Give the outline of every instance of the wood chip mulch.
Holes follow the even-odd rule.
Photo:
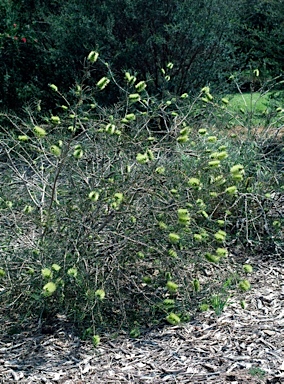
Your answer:
[[[97,348],[73,335],[63,323],[51,334],[42,334],[34,327],[13,336],[4,335],[0,339],[0,383],[22,383],[26,384],[39,383],[77,384],[98,383],[229,383],[262,383],[271,384],[284,383],[284,279],[283,258],[259,262],[259,267],[256,260],[254,266],[256,271],[252,276],[252,290],[244,295],[248,306],[245,310],[241,309],[239,302],[242,297],[234,297],[221,315],[217,317],[213,311],[199,314],[192,322],[180,326],[159,328],[150,330],[139,338],[132,339],[122,334],[116,338],[104,337]]]

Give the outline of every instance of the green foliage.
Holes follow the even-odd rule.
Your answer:
[[[219,0],[209,1],[175,1],[158,3],[153,1],[106,0],[103,5],[96,2],[84,2],[76,0],[70,0],[62,2],[54,1],[46,3],[34,2],[5,1],[0,10],[0,37],[1,79],[0,98],[4,107],[21,109],[23,104],[33,103],[34,98],[42,100],[43,110],[56,109],[53,98],[47,90],[48,83],[54,83],[67,94],[71,79],[81,78],[82,58],[90,52],[89,61],[98,64],[95,71],[87,73],[88,85],[93,86],[104,72],[104,62],[111,64],[122,81],[122,72],[127,71],[125,75],[129,86],[136,75],[140,77],[135,89],[139,94],[146,88],[153,94],[166,95],[168,91],[177,93],[187,97],[192,91],[196,92],[203,84],[205,78],[210,82],[219,84],[233,68],[235,61],[233,57],[234,48],[232,43],[235,30],[238,5],[232,1],[224,3]],[[99,96],[100,100],[109,103],[117,100],[119,93],[116,87],[112,87],[109,92]],[[97,57],[96,50],[100,50],[101,58]]]
[[[281,233],[281,218],[276,217],[273,208],[273,199],[267,195],[273,187],[277,188],[282,181],[274,175],[260,174],[255,166],[256,149],[246,155],[235,139],[221,134],[210,124],[194,126],[196,111],[201,111],[205,121],[211,110],[228,114],[223,102],[216,101],[206,86],[192,105],[183,97],[171,97],[161,100],[148,94],[141,79],[130,78],[131,84],[119,83],[108,66],[105,73],[98,74],[93,87],[86,87],[84,83],[76,84],[70,102],[57,85],[51,86],[54,97],[60,99],[61,113],[42,116],[31,113],[26,120],[3,113],[2,136],[3,156],[1,162],[0,204],[2,223],[3,254],[0,259],[3,309],[27,315],[48,313],[51,317],[61,312],[84,330],[85,337],[91,337],[95,347],[99,342],[98,332],[107,328],[130,327],[132,336],[137,338],[141,325],[165,322],[176,325],[185,320],[203,303],[202,310],[210,306],[219,314],[229,298],[228,289],[246,291],[251,288],[246,273],[252,272],[240,264],[236,266],[229,251],[236,245],[260,248],[269,243],[278,251],[283,244]],[[123,91],[120,102],[109,108],[102,108],[96,98],[96,93],[105,92],[115,84]],[[95,53],[88,61],[86,69],[87,73],[98,66]],[[164,123],[164,133],[156,132],[152,122],[158,119]],[[139,99],[131,103],[129,97],[139,91]],[[239,275],[232,279],[232,270]]]

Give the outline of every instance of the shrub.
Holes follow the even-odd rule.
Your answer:
[[[11,313],[54,317],[61,312],[80,327],[89,330],[98,344],[97,331],[108,328],[149,325],[164,322],[175,324],[189,319],[203,299],[203,311],[208,302],[218,313],[228,300],[222,296],[227,287],[243,290],[248,290],[250,285],[242,265],[237,265],[230,252],[237,243],[260,244],[274,233],[279,243],[281,229],[272,223],[277,219],[264,207],[264,194],[272,188],[252,175],[253,185],[248,178],[250,171],[248,162],[243,162],[243,155],[234,141],[221,135],[209,126],[196,129],[192,125],[191,107],[184,97],[174,97],[161,101],[149,96],[140,81],[126,76],[129,89],[119,84],[124,93],[121,102],[109,109],[101,108],[96,102],[96,92],[103,92],[115,78],[110,70],[105,76],[98,80],[96,89],[88,89],[82,84],[75,86],[74,93],[78,100],[73,106],[55,85],[51,85],[54,95],[63,106],[60,116],[41,117],[40,122],[32,114],[27,121],[8,115],[4,116],[15,129],[11,130],[2,125],[1,218],[2,222],[1,289],[5,310]],[[158,118],[164,120],[164,131],[152,131],[152,121]],[[208,88],[195,103],[203,103],[202,98],[210,96]]]

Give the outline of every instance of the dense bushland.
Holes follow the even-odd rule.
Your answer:
[[[8,114],[2,114],[1,139],[1,223],[0,284],[3,312],[19,321],[26,317],[54,318],[63,314],[87,335],[94,336],[106,329],[130,327],[132,336],[139,336],[139,327],[166,322],[173,324],[188,320],[197,311],[213,308],[218,313],[223,309],[234,290],[245,291],[250,290],[249,275],[252,270],[245,257],[237,261],[233,252],[238,248],[247,252],[283,252],[283,219],[275,198],[283,189],[283,176],[277,168],[277,160],[264,157],[257,132],[244,133],[241,142],[238,135],[225,135],[233,118],[239,121],[251,112],[240,113],[231,107],[228,99],[216,100],[208,87],[204,87],[194,102],[190,102],[187,94],[160,99],[147,94],[147,82],[126,71],[124,81],[117,81],[109,66],[104,65],[105,71],[103,78],[97,78],[95,87],[86,86],[84,81],[74,86],[71,101],[52,83],[49,88],[62,112],[57,115],[42,115],[36,108],[24,119]],[[106,108],[97,103],[97,93],[106,92],[111,85],[120,88],[121,100],[111,107]],[[283,121],[283,111],[280,107],[265,128],[276,138]],[[88,57],[85,73],[89,73],[99,62],[97,53],[93,51]]]
[[[160,4],[156,1],[126,0],[108,0],[103,3],[96,1],[89,2],[76,0],[60,1],[33,1],[3,0],[0,5],[0,107],[21,111],[24,104],[32,104],[41,100],[41,106],[46,111],[55,108],[53,97],[48,88],[48,83],[56,83],[65,94],[69,91],[70,79],[81,80],[82,59],[92,48],[99,50],[103,58],[112,66],[117,78],[122,79],[125,71],[136,71],[140,76],[148,81],[148,92],[152,95],[165,96],[168,91],[178,94],[185,92],[192,93],[193,99],[206,80],[212,89],[225,91],[225,85],[230,86],[229,76],[240,71],[247,74],[242,79],[242,87],[247,90],[250,83],[247,78],[252,69],[258,68],[262,74],[257,80],[265,80],[280,74],[283,70],[283,1],[270,1],[258,0],[251,3],[246,0],[221,2],[220,0],[165,1]],[[100,103],[111,104],[119,99],[118,89],[112,86],[107,93],[100,95]],[[90,72],[88,80],[89,85],[94,86],[97,75],[102,75],[104,68],[98,65],[95,76]],[[168,62],[173,62],[175,67],[166,74],[172,81],[165,81],[164,72]]]

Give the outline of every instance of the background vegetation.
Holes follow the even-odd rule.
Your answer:
[[[42,100],[42,107],[47,110],[56,107],[48,89],[48,83],[55,83],[66,93],[70,88],[71,83],[82,78],[82,60],[92,48],[98,50],[105,61],[109,63],[118,78],[122,78],[125,70],[135,71],[144,79],[149,81],[148,90],[151,94],[162,96],[168,91],[178,94],[187,92],[195,96],[201,87],[209,84],[214,90],[221,89],[223,93],[232,83],[228,78],[234,73],[242,72],[240,84],[243,90],[250,90],[250,71],[258,67],[260,74],[256,86],[260,88],[260,83],[283,72],[283,25],[284,1],[248,0],[223,2],[219,0],[207,1],[164,1],[164,3],[122,0],[116,1],[108,0],[103,3],[73,0],[44,2],[39,0],[33,1],[2,0],[0,7],[0,64],[0,100],[3,108],[21,109],[24,103]],[[118,88],[113,88],[105,95],[100,97],[104,103],[114,102],[118,96]],[[173,81],[165,81],[162,71],[170,61],[175,65],[168,75]],[[93,85],[94,75],[90,72],[88,82]],[[99,65],[95,72],[102,74],[103,70]]]

